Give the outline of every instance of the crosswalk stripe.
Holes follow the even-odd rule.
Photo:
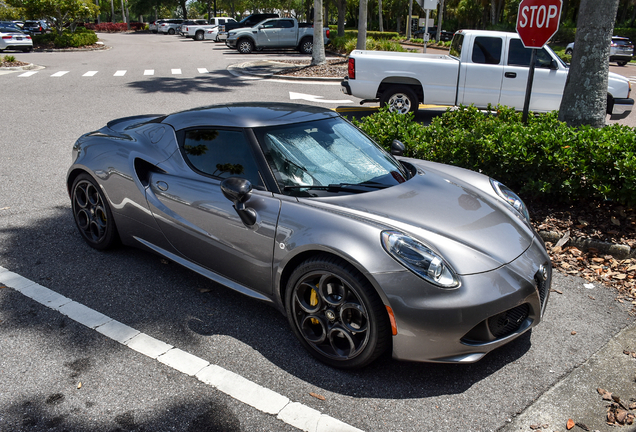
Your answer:
[[[199,68],[197,69],[199,73],[204,74],[209,73],[209,71],[205,68]]]
[[[98,73],[98,71],[89,71],[87,72],[83,75],[81,76],[87,77],[91,77]]]
[[[178,74],[182,74],[182,73],[181,69],[171,69],[171,73],[174,75]]]
[[[27,71],[29,72],[25,72],[17,76],[20,77],[29,77],[36,74],[39,71]]]
[[[117,76],[118,77],[123,76],[125,75],[127,71],[125,70],[118,70],[118,72],[117,70],[113,76]]]
[[[54,73],[49,77],[61,77],[67,74],[71,73],[71,71],[59,71]],[[20,77],[29,77],[35,75],[39,71],[27,71],[17,76]],[[87,71],[81,76],[86,77],[92,77],[99,73],[99,71],[90,70],[92,71]],[[155,76],[155,69],[148,69],[143,71],[143,76]],[[113,76],[120,77],[127,75],[127,70],[116,70]],[[183,74],[182,69],[178,68],[170,69],[172,75],[179,75]],[[206,68],[198,68],[196,69],[199,74],[208,74],[211,72]]]
[[[70,72],[68,71],[61,71],[57,72],[51,75],[51,77],[60,77]]]
[[[144,70],[144,74],[142,74],[146,76],[150,76],[154,75],[155,71],[153,70]]]

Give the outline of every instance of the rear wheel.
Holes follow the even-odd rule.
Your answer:
[[[296,268],[290,278],[285,296],[287,316],[294,333],[301,343],[308,351],[322,362],[338,368],[360,368],[370,363],[387,350],[390,344],[390,325],[386,311],[379,297],[367,280],[351,265],[335,257],[324,255],[308,259]]]
[[[243,54],[251,54],[254,49],[254,45],[251,40],[247,39],[242,39],[238,41],[237,48],[238,51]]]
[[[419,105],[419,101],[414,91],[410,87],[401,85],[391,86],[384,91],[380,99],[381,106],[388,106],[389,111],[404,114],[417,111]]]
[[[119,240],[116,228],[109,205],[105,197],[100,188],[92,177],[85,173],[77,177],[73,183],[72,190],[72,209],[75,222],[81,234],[87,243],[95,249],[102,250],[110,248],[116,244]]]
[[[570,55],[570,57],[573,53],[573,50],[571,49],[566,49],[565,53],[566,55]]]
[[[173,29],[169,29],[168,32],[169,35],[173,35],[175,34],[175,30]]]
[[[618,66],[625,66],[628,62],[626,61],[617,61]]]
[[[308,37],[303,39],[302,39],[299,45],[298,49],[301,53],[306,54],[312,54],[313,48],[313,39]]]
[[[202,41],[204,38],[204,32],[202,31],[197,31],[194,37],[195,40],[198,41]]]

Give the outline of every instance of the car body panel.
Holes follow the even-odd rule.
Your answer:
[[[261,147],[254,129],[325,120],[343,122],[332,110],[302,105],[253,103],[203,107],[167,115],[136,116],[112,121],[103,128],[80,137],[73,148],[73,163],[68,172],[67,185],[71,195],[73,180],[81,173],[88,173],[103,191],[123,243],[157,253],[231,289],[269,303],[285,314],[285,291],[291,272],[307,258],[321,254],[331,255],[353,266],[370,284],[385,306],[393,310],[398,331],[392,339],[394,358],[417,361],[471,362],[520,335],[540,322],[549,292],[550,262],[544,246],[530,225],[496,195],[487,176],[460,168],[407,158],[399,159],[416,172],[402,184],[368,192],[295,197],[281,192],[273,183],[266,155],[253,154],[263,182],[255,186],[246,205],[256,213],[255,224],[245,224],[236,207],[220,190],[222,178],[197,171],[186,158],[181,136],[194,128],[210,127],[245,131],[245,137],[256,153]],[[408,269],[382,247],[382,231],[400,231],[442,255],[459,276],[460,285],[444,290]],[[504,335],[490,335],[489,318],[509,315],[519,320]],[[538,275],[543,275],[545,282],[539,287]],[[511,313],[523,307],[524,314]]]

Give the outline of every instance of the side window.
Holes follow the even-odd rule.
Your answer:
[[[463,44],[464,36],[463,34],[457,34],[453,37],[449,54],[454,57],[460,58]]]
[[[271,21],[267,21],[262,24],[262,28],[276,28],[277,26],[277,21],[273,20],[269,20]]]
[[[492,37],[485,37],[476,37],[474,43],[472,55],[472,62],[480,64],[499,64],[501,60],[501,54],[503,43],[502,38]]]
[[[508,65],[513,66],[522,66],[529,67],[531,58],[532,49],[524,47],[520,39],[511,39],[509,46]],[[537,52],[537,55],[535,63],[535,67],[544,68],[550,68],[552,64],[552,58],[548,52],[543,48]]]
[[[281,20],[280,23],[280,27],[283,28],[293,28],[294,26],[294,25],[293,21],[289,20]]]
[[[182,148],[184,156],[194,169],[204,174],[222,179],[234,176],[245,178],[255,186],[262,185],[256,162],[249,143],[242,132],[238,131],[211,129],[197,129],[186,131]]]

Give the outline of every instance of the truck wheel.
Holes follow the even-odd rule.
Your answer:
[[[627,63],[627,61],[617,61],[618,66],[625,66]]]
[[[251,54],[254,48],[254,44],[248,39],[242,39],[238,41],[237,48],[238,51],[243,54]]]
[[[204,38],[204,32],[202,31],[197,31],[194,37],[194,40],[198,41],[202,41]]]
[[[302,54],[312,54],[313,48],[313,39],[311,38],[304,38],[300,43],[298,49]]]
[[[380,99],[381,106],[388,106],[389,112],[397,112],[401,114],[405,114],[409,112],[416,112],[419,106],[419,101],[414,91],[410,87],[398,85],[390,87],[384,91]]]
[[[570,55],[570,57],[573,53],[573,50],[571,49],[566,49],[565,53],[566,55]]]
[[[613,97],[609,94],[607,96],[607,104],[606,113],[610,115],[612,115],[613,110],[614,106],[614,101]]]

